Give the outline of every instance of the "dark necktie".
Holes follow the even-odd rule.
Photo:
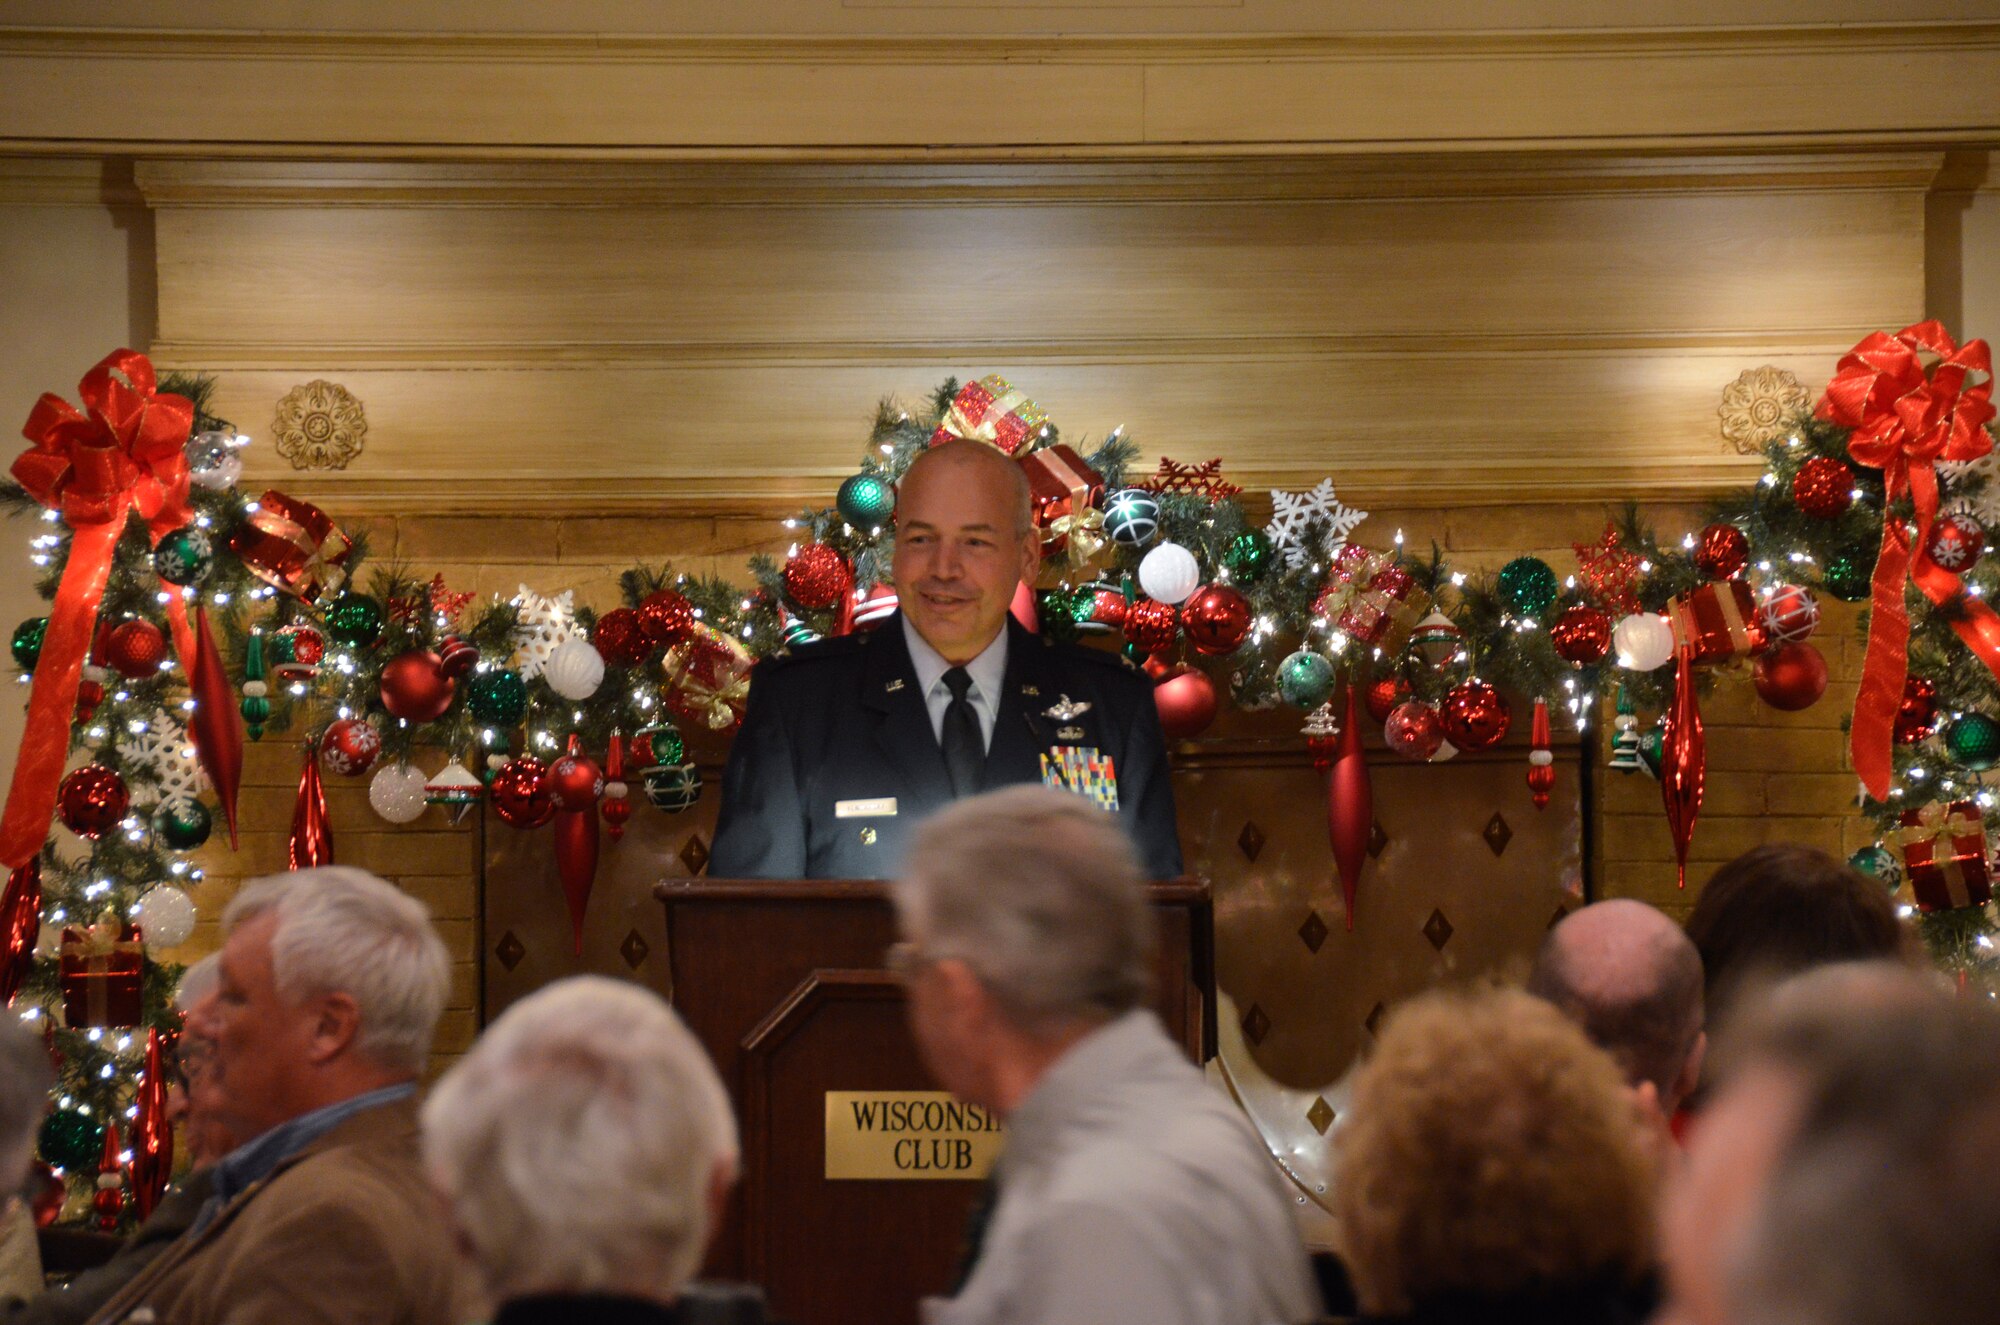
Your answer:
[[[941,744],[954,797],[968,796],[980,791],[984,760],[984,746],[978,717],[967,697],[972,681],[964,666],[954,666],[945,671],[942,679],[952,695],[944,714],[941,735]]]

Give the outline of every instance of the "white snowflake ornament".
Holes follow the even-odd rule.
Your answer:
[[[1972,516],[1985,528],[2000,527],[2000,450],[1994,450],[1972,461],[1940,463],[1937,467],[1943,479],[1943,508],[1947,511],[1961,511]],[[1961,496],[1960,491],[1973,485],[1967,479],[1984,479],[1977,495]]]
[[[552,598],[538,595],[523,583],[512,602],[519,610],[518,623],[510,637],[516,652],[516,666],[525,679],[531,680],[541,675],[550,658],[561,645],[573,638],[584,638],[585,634],[574,620],[573,591],[566,590]]]
[[[157,803],[194,800],[208,784],[184,727],[167,712],[156,712],[142,730],[126,732],[116,745],[128,775],[135,773],[157,786]]]
[[[1367,512],[1346,506],[1336,496],[1331,477],[1322,480],[1310,490],[1292,493],[1272,490],[1273,520],[1264,530],[1273,547],[1283,554],[1288,568],[1297,569],[1304,566],[1309,556],[1329,557],[1347,542],[1348,535],[1368,516]],[[1326,523],[1326,535],[1320,548],[1310,547],[1304,542],[1309,525],[1322,521]]]

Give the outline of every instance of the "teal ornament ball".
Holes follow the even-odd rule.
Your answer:
[[[100,1120],[73,1107],[52,1112],[42,1122],[38,1138],[39,1153],[44,1161],[55,1167],[68,1171],[94,1169],[100,1158],[106,1130]]]
[[[1824,587],[1838,599],[1849,602],[1862,601],[1870,596],[1873,565],[1867,556],[1841,552],[1827,563],[1823,577]]]
[[[156,839],[170,851],[191,851],[203,845],[209,838],[212,828],[212,816],[204,803],[197,799],[182,797],[165,800],[152,815],[152,827]]]
[[[1304,709],[1316,708],[1331,697],[1335,681],[1335,670],[1332,663],[1322,655],[1309,650],[1300,650],[1289,655],[1279,665],[1279,688],[1286,702]]]
[[[1136,488],[1116,490],[1106,498],[1104,509],[1105,528],[1110,537],[1121,546],[1139,548],[1148,545],[1158,535],[1159,503],[1152,493]]]
[[[653,806],[667,813],[680,813],[690,808],[698,802],[702,789],[702,779],[698,768],[694,763],[654,768],[643,774],[643,784],[647,798]]]
[[[341,593],[326,607],[325,622],[328,634],[339,643],[353,647],[365,647],[372,644],[380,637],[386,618],[382,607],[374,598],[362,594]]]
[[[16,628],[11,639],[11,653],[17,665],[22,671],[31,673],[38,662],[49,622],[47,617],[36,617],[23,620]]]
[[[1263,531],[1252,529],[1239,534],[1223,552],[1223,564],[1237,582],[1254,585],[1270,568],[1273,551],[1269,538]]]
[[[1893,852],[1880,845],[1862,847],[1849,857],[1849,865],[1860,873],[1879,881],[1888,892],[1893,893],[1900,889],[1904,876],[1902,863]]]
[[[896,494],[893,485],[879,475],[864,473],[854,475],[843,481],[836,494],[836,506],[842,517],[851,525],[860,530],[871,530],[889,524],[895,508]]]
[[[1953,760],[1962,767],[1974,771],[1986,771],[2000,764],[2000,722],[1985,714],[1973,712],[1954,720],[1946,729],[1945,742]]]
[[[474,718],[487,725],[505,728],[515,726],[525,714],[527,695],[526,684],[518,673],[504,668],[496,668],[483,672],[475,672],[466,682],[468,709]]]
[[[796,647],[817,642],[823,637],[801,618],[791,617],[786,620],[780,632],[785,646]]]
[[[208,535],[194,525],[185,525],[168,533],[156,544],[153,554],[154,569],[160,580],[178,586],[194,585],[206,578],[213,566],[213,547]]]
[[[1560,583],[1553,569],[1545,562],[1533,556],[1521,556],[1507,563],[1498,574],[1497,591],[1502,604],[1517,617],[1540,617],[1553,606],[1560,590]]]

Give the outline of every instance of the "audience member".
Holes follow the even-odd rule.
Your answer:
[[[1157,940],[1132,846],[1110,817],[1075,795],[1039,787],[1016,787],[956,802],[919,827],[894,894],[903,941],[891,955],[906,982],[912,1026],[921,1054],[941,1085],[1005,1119],[1009,1140],[997,1167],[991,1216],[973,1234],[968,1273],[952,1300],[929,1305],[935,1325],[1061,1321],[1111,1325],[1262,1325],[1311,1319],[1320,1307],[1277,1172],[1237,1108],[1210,1088],[1145,1006]]]
[[[1841,1031],[1845,1051],[1811,1082],[1801,1107],[1797,1133],[1751,1226],[1731,1285],[1738,1325],[1972,1325],[1992,1320],[2000,1297],[2000,1061],[2000,1019],[1986,1001],[1964,1000],[1896,1008],[1853,1021]]]
[[[194,1093],[198,1100],[212,1087],[213,1120],[244,1141],[212,1168],[213,1190],[190,1228],[91,1318],[108,1322],[141,1317],[167,1325],[314,1325],[454,1322],[467,1319],[468,1294],[418,1161],[415,1092],[448,985],[448,959],[420,904],[376,877],[355,869],[329,867],[254,880],[245,886],[224,911],[218,987],[191,1010],[187,1032],[206,1044]]]
[[[1656,909],[1634,900],[1612,899],[1581,908],[1554,926],[1545,937],[1527,990],[1553,1004],[1581,1026],[1590,1040],[1617,1060],[1628,1081],[1661,1116],[1670,1117],[1698,1082],[1707,1041],[1704,1029],[1703,965],[1694,945],[1676,923]]]
[[[737,1169],[737,1138],[729,1102],[712,1064],[676,1014],[655,995],[636,986],[596,976],[558,982],[517,1003],[492,1024],[465,1059],[443,1077],[422,1111],[424,1155],[488,1298],[499,1308],[492,1325],[564,1325],[575,1320],[667,1325],[704,1318],[682,1299],[718,1222]]]
[[[54,1075],[44,1044],[11,1015],[0,1015],[0,1195],[0,1312],[38,1293],[42,1271],[34,1222],[19,1195],[29,1168]]]
[[[1340,1249],[1364,1314],[1424,1322],[1562,1322],[1577,1325],[1637,1325],[1651,1310],[1656,1155],[1616,1065],[1558,1010],[1521,990],[1427,993],[1392,1012],[1374,1052],[1355,1075],[1350,1104],[1334,1138],[1338,1175],[1334,1198]]]
[[[1884,886],[1825,853],[1800,844],[1778,843],[1756,847],[1719,868],[1706,883],[1685,928],[1703,960],[1708,1027],[1725,1027],[1735,999],[1748,983],[1772,982],[1821,964],[1906,955],[1908,942]]]
[[[1869,1067],[1886,1035],[1891,1059],[1895,1040],[1949,1008],[1949,1000],[1932,978],[1895,962],[1830,963],[1774,987],[1762,1006],[1749,1011],[1719,1043],[1713,1094],[1694,1131],[1688,1162],[1668,1191],[1661,1226],[1668,1298],[1662,1325],[1738,1325],[1727,1289],[1770,1183],[1820,1096]],[[1900,1086],[1885,1080],[1879,1086],[1892,1092]]]

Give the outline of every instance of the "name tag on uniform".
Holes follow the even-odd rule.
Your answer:
[[[894,817],[898,814],[896,797],[846,800],[836,802],[835,810],[837,819],[884,817]]]

